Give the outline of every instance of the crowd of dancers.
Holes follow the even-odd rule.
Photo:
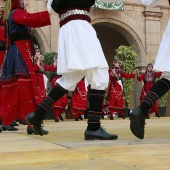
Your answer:
[[[91,6],[95,4],[95,0],[48,0],[47,5],[47,10],[41,12],[29,13],[25,10],[28,4],[27,0],[5,0],[5,8],[0,10],[0,63],[1,67],[0,78],[0,115],[2,130],[17,131],[15,119],[27,125],[27,134],[35,133],[42,136],[49,133],[41,127],[43,120],[46,113],[52,108],[55,116],[55,121],[63,120],[62,114],[68,102],[68,91],[72,91],[71,103],[70,106],[76,121],[81,119],[88,105],[87,127],[84,134],[85,140],[92,140],[96,139],[107,140],[115,140],[119,136],[115,134],[110,134],[102,128],[100,119],[107,115],[112,121],[114,118],[113,114],[118,114],[124,119],[125,117],[123,112],[124,104],[122,78],[134,78],[137,76],[138,81],[143,81],[144,85],[141,92],[140,102],[142,104],[130,114],[130,128],[133,134],[142,140],[144,136],[145,119],[150,116],[151,112],[155,112],[158,118],[160,117],[157,102],[158,99],[169,90],[170,85],[169,76],[169,67],[168,62],[160,66],[159,62],[163,57],[167,58],[167,51],[160,46],[159,52],[154,67],[150,62],[146,67],[146,72],[140,75],[138,69],[129,74],[125,73],[120,67],[118,58],[113,60],[113,64],[111,69],[109,69],[99,41],[93,28],[90,23],[91,19],[89,14]],[[60,26],[58,42],[58,53],[55,54],[53,63],[47,65],[43,63],[44,56],[41,53],[39,47],[35,46],[32,41],[31,28],[36,28],[51,25],[50,14],[52,10],[59,14],[60,22]],[[53,89],[46,95],[47,78],[44,74],[45,70],[52,72],[50,80]],[[150,6],[158,5],[162,1],[150,0],[138,0],[146,6]],[[168,35],[163,37],[162,44],[166,43]],[[106,90],[108,87],[108,99],[106,99]],[[156,78],[162,78],[155,83]],[[160,71],[156,72],[151,69]],[[169,22],[167,28],[169,30]]]

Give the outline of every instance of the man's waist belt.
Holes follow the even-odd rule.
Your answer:
[[[72,20],[76,20],[78,19],[83,20],[87,20],[85,21],[91,22],[89,10],[89,7],[88,9],[84,10],[86,9],[72,9],[68,10],[63,13],[59,13],[60,23],[60,27],[67,23],[68,22]]]

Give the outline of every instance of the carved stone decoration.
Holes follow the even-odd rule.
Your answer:
[[[123,1],[119,0],[116,0],[119,2],[111,2],[109,3],[98,0],[96,0],[95,4],[94,4],[93,8],[97,8],[109,10],[118,10],[123,11],[124,9],[124,5]]]

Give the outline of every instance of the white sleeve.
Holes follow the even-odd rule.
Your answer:
[[[89,85],[87,80],[86,79],[85,77],[84,80],[86,92],[88,91],[88,85]]]
[[[48,0],[47,5],[47,10],[49,13],[50,14],[57,15],[55,11],[52,9],[51,5],[53,1],[54,0]]]
[[[163,0],[137,0],[145,6],[155,6],[159,5],[162,1]]]

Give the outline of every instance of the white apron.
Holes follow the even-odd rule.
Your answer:
[[[72,20],[66,24],[61,27],[59,31],[58,50],[58,57],[57,72],[59,75],[61,74],[78,71],[80,70],[84,70],[97,67],[100,68],[108,68],[108,65],[103,52],[102,49],[101,45],[97,37],[96,32],[92,26],[87,21],[83,20]]]

